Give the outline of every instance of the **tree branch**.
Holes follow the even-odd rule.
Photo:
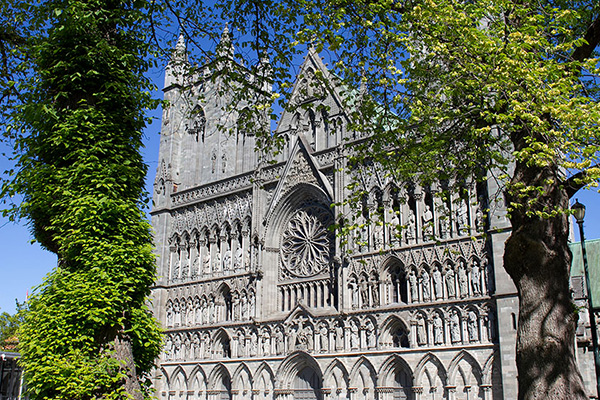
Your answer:
[[[570,199],[576,194],[577,190],[578,191],[586,185],[582,181],[585,177],[587,173],[587,169],[581,171],[574,175],[566,179],[563,183],[563,185]],[[600,167],[600,164],[595,164],[589,168],[596,168]]]
[[[583,61],[591,56],[591,55],[600,42],[600,14],[596,18],[588,28],[584,36],[585,41],[587,42],[576,48],[572,55],[572,59],[575,61]]]

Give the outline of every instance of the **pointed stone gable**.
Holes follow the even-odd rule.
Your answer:
[[[299,136],[293,149],[288,162],[286,166],[272,198],[268,209],[273,211],[280,200],[296,186],[300,184],[311,184],[318,187],[323,190],[331,201],[333,200],[333,189],[331,185],[324,175],[319,170],[317,162],[309,151],[310,147],[306,142],[302,136]]]

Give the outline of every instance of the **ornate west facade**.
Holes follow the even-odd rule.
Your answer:
[[[159,279],[154,290],[154,312],[165,328],[165,347],[154,382],[159,399],[256,400],[322,399],[327,400],[516,399],[515,345],[517,304],[515,289],[501,265],[508,224],[501,209],[482,216],[488,194],[498,190],[490,184],[468,187],[463,197],[443,204],[435,194],[436,188],[410,186],[369,175],[365,212],[379,212],[388,224],[364,224],[346,244],[328,228],[347,210],[337,206],[348,194],[349,175],[344,170],[346,153],[354,140],[369,140],[347,129],[348,117],[338,93],[326,93],[313,78],[317,71],[327,77],[328,71],[314,51],[308,53],[292,95],[298,112],[283,112],[276,131],[288,141],[274,164],[261,163],[254,149],[255,137],[237,118],[245,111],[226,113],[220,110],[228,95],[218,91],[219,81],[202,80],[202,73],[185,86],[177,69],[185,60],[183,42],[166,72],[164,95],[171,105],[164,112],[152,216],[158,253]],[[407,226],[400,236],[393,225]]]

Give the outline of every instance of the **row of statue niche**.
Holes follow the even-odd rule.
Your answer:
[[[172,248],[171,254],[170,281],[175,283],[189,280],[197,277],[210,275],[216,273],[238,272],[242,270],[249,270],[251,249],[248,247],[245,258],[242,244],[236,240],[235,250],[233,250],[229,244],[225,246],[220,246],[218,242],[211,245],[213,252],[207,245],[200,245],[197,250],[198,255],[194,257],[190,267],[191,249],[183,247],[176,248]],[[222,256],[221,247],[226,247]],[[202,265],[199,264],[202,259]]]
[[[182,326],[195,326],[199,325],[212,324],[225,321],[245,321],[255,316],[256,306],[256,298],[253,291],[238,293],[236,290],[231,296],[218,294],[200,298],[195,296],[195,299],[169,300],[166,305],[166,324],[167,328]]]
[[[439,312],[433,312],[430,318],[425,317],[422,313],[418,313],[411,323],[416,340],[416,344],[419,346],[477,343],[483,341],[493,341],[495,337],[495,329],[494,324],[495,318],[492,311],[482,316],[474,309],[469,309],[463,314],[456,309],[453,309],[445,313]]]
[[[231,338],[223,339],[223,333],[212,338],[208,332],[199,332],[167,334],[164,351],[166,360],[204,359],[230,357],[238,358],[289,354],[297,350],[301,350],[311,353],[321,353],[338,352],[348,349],[356,350],[377,348],[377,334],[375,324],[370,319],[366,319],[363,324],[352,318],[346,325],[342,321],[338,321],[332,326],[324,322],[317,324],[315,329],[311,323],[294,323],[287,325],[278,325],[272,330],[264,328],[260,330],[254,328],[247,331],[241,328],[234,332]]]
[[[422,268],[419,274],[414,268],[410,270],[407,276],[410,297],[409,302],[428,301],[443,299],[447,299],[464,298],[472,296],[479,296],[487,294],[487,263],[482,266],[478,260],[474,260],[470,266],[467,266],[465,261],[461,259],[455,266],[451,261],[447,261],[446,266],[433,266],[430,272],[427,268]]]
[[[356,245],[360,251],[378,250],[386,244],[393,247],[405,244],[409,245],[422,241],[429,241],[435,238],[446,239],[452,237],[483,233],[484,225],[484,216],[481,210],[481,201],[476,202],[470,209],[466,200],[461,199],[456,205],[456,209],[450,212],[447,204],[441,203],[432,208],[430,204],[420,203],[420,217],[418,221],[415,215],[415,207],[405,206],[403,211],[388,206],[383,214],[383,222],[379,216],[374,216],[371,224],[359,220]]]
[[[359,281],[355,276],[350,276],[349,279],[348,286],[350,291],[351,301],[351,305],[353,309],[375,307],[380,306],[380,293],[379,280],[376,275],[371,274],[369,278],[363,275]]]

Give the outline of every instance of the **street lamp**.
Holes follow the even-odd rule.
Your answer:
[[[598,342],[595,317],[592,301],[592,295],[587,258],[583,225],[583,221],[585,216],[585,206],[576,199],[576,203],[571,208],[574,216],[579,226],[583,260],[586,283],[587,295],[591,332],[592,346],[594,354],[594,360],[596,376],[597,396],[600,396],[600,353],[598,347]]]

